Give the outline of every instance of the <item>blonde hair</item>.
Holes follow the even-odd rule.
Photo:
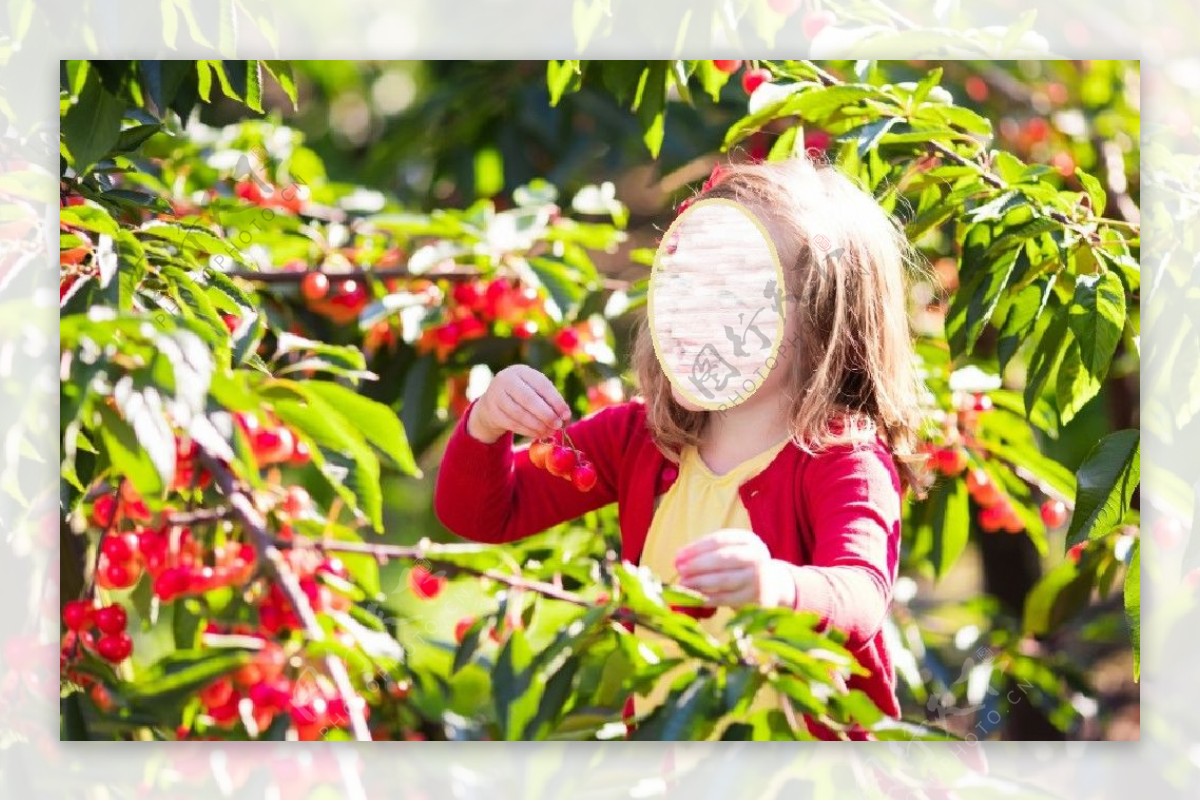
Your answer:
[[[833,446],[869,442],[878,435],[891,451],[905,485],[923,494],[926,482],[915,452],[921,421],[920,390],[906,308],[908,269],[922,269],[902,230],[874,199],[833,166],[800,157],[780,162],[723,166],[697,198],[725,198],[738,202],[759,217],[773,237],[782,262],[792,321],[783,348],[792,350],[783,390],[789,398],[791,439],[806,452],[816,453]],[[670,383],[656,358],[648,325],[643,321],[634,347],[633,366],[646,405],[649,429],[658,447],[674,459],[685,445],[698,445],[710,413],[685,409],[673,399]]]

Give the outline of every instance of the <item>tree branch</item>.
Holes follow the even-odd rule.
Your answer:
[[[231,509],[253,541],[255,548],[299,618],[306,635],[311,641],[320,642],[326,639],[324,631],[298,581],[266,528],[265,520],[246,493],[239,487],[228,467],[202,449],[200,455],[208,466],[218,486],[228,499]],[[372,740],[361,706],[356,702],[358,697],[351,684],[348,671],[343,661],[335,655],[327,654],[324,658],[326,669],[345,705],[354,736],[359,742]]]

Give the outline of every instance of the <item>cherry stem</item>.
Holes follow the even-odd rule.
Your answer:
[[[218,522],[236,516],[234,510],[226,505],[209,509],[198,509],[164,514],[163,519],[164,523],[171,526],[198,525]]]
[[[233,512],[251,538],[262,561],[277,581],[281,590],[299,617],[306,635],[312,643],[326,641],[326,635],[297,579],[266,527],[266,522],[248,494],[240,488],[235,477],[223,462],[213,457],[206,451],[200,449],[200,454],[221,491],[228,499]],[[346,708],[354,737],[360,741],[371,741],[371,735],[344,662],[334,654],[326,654],[324,660],[326,669]]]

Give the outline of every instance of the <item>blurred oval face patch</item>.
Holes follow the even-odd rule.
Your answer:
[[[675,391],[675,398],[686,406],[713,411],[730,408],[747,400],[761,385],[775,365],[783,335],[785,314],[782,267],[774,244],[761,221],[742,205],[730,200],[712,198],[694,202],[672,224],[660,242],[653,265],[648,294],[648,316],[656,354]]]

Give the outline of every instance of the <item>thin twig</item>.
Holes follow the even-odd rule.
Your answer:
[[[220,507],[174,512],[168,512],[163,515],[163,520],[166,525],[172,526],[197,525],[218,522],[235,516],[235,511],[226,505]]]
[[[266,528],[265,520],[246,493],[239,487],[234,476],[226,466],[202,449],[199,454],[208,466],[218,486],[228,499],[232,509],[253,541],[260,557],[267,566],[300,620],[306,635],[313,643],[326,640],[326,635],[298,581]],[[372,738],[361,708],[356,702],[357,696],[350,682],[349,674],[344,662],[332,653],[324,657],[326,669],[345,705],[354,736],[358,741],[370,741]]]

